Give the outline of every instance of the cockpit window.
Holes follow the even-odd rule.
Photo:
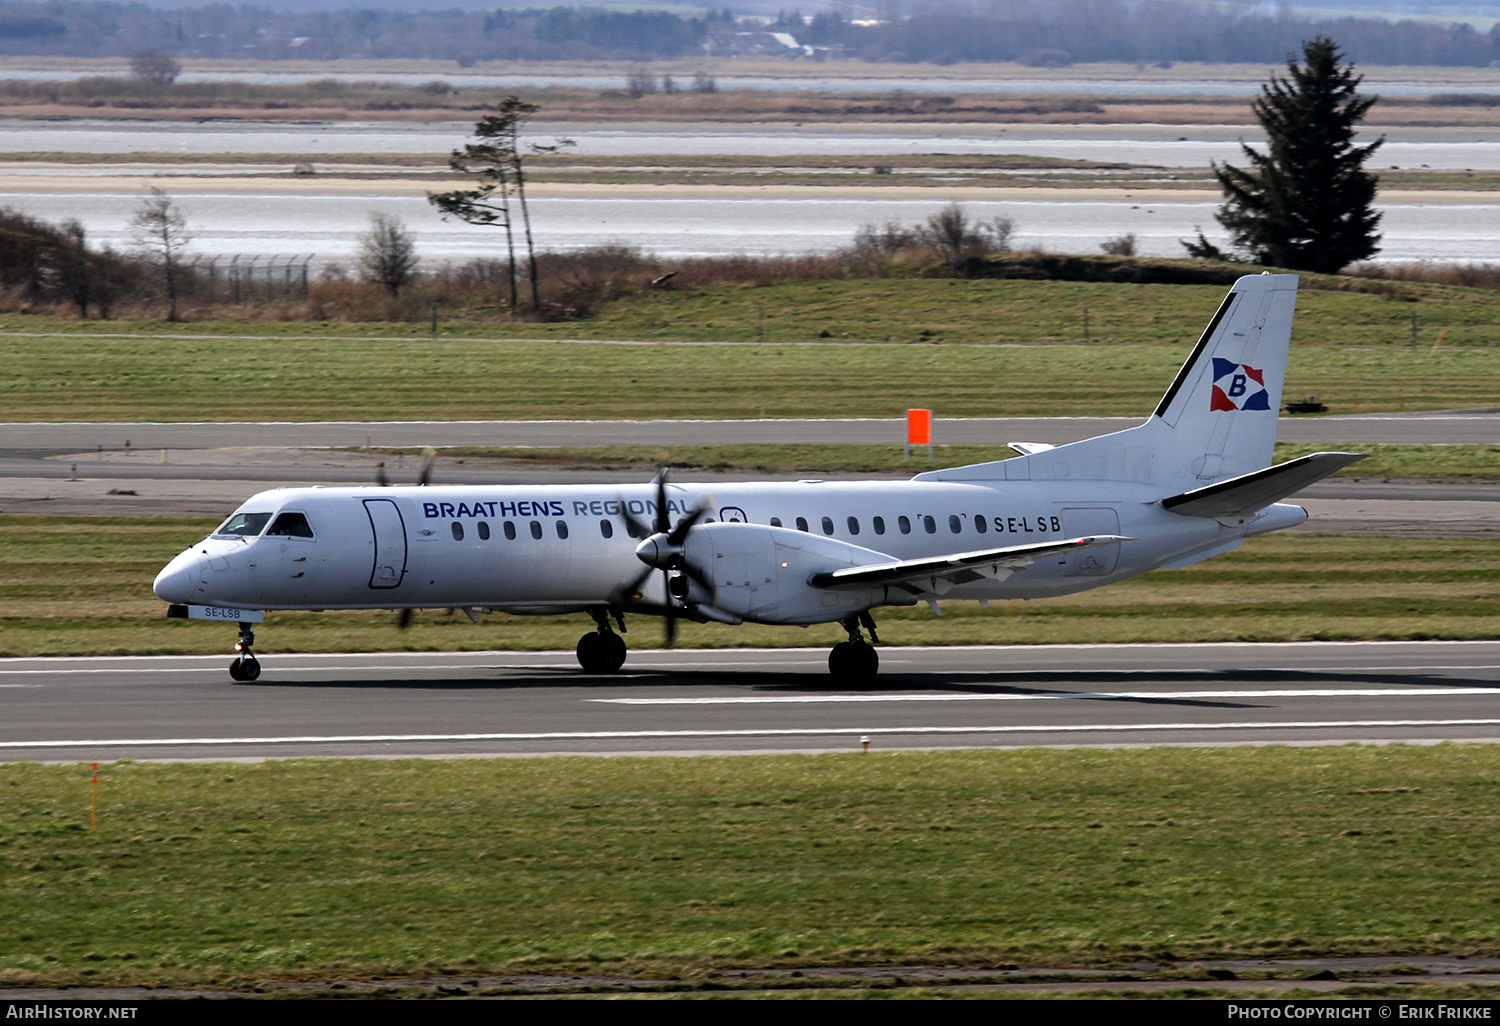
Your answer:
[[[313,532],[304,514],[299,512],[284,512],[277,516],[273,524],[267,532],[267,536],[281,536],[303,538],[313,538]]]
[[[235,537],[246,538],[258,536],[271,518],[271,513],[237,513],[233,515],[215,532],[215,536],[222,537]]]

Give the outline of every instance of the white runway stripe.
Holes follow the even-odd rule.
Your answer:
[[[237,746],[259,745],[484,741],[569,741],[762,737],[803,737],[924,735],[1009,734],[1194,731],[1214,730],[1416,728],[1471,726],[1500,726],[1500,719],[1447,719],[1443,720],[1288,721],[1200,723],[1189,722],[1134,724],[850,727],[833,728],[652,731],[602,731],[568,732],[287,736],[195,738],[138,738],[0,742],[0,750],[19,750],[130,747]]]
[[[1500,685],[1484,688],[1317,689],[1273,690],[1090,692],[1049,692],[989,694],[937,694],[738,696],[680,698],[667,697],[601,698],[586,701],[608,704],[651,706],[769,704],[840,704],[921,702],[1026,701],[1080,699],[1157,700],[1333,697],[1437,697],[1493,695],[1500,699]]]

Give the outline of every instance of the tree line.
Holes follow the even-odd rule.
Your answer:
[[[0,3],[0,55],[127,56],[150,48],[180,58],[258,57],[263,59],[418,58],[453,60],[465,67],[479,61],[530,59],[665,59],[699,54],[708,33],[761,27],[722,10],[691,17],[660,10],[623,11],[571,6],[480,11],[355,9],[303,12],[218,4],[168,10],[88,0],[6,1]],[[1045,66],[1087,61],[1277,63],[1307,38],[1326,35],[1352,59],[1367,65],[1418,64],[1482,67],[1500,59],[1500,25],[1483,33],[1466,24],[1299,15],[1288,10],[1180,0],[923,0],[905,6],[887,0],[881,22],[856,24],[832,10],[808,19],[791,9],[776,24],[805,44],[842,47],[849,56],[871,61],[950,63],[961,61],[1017,61]]]

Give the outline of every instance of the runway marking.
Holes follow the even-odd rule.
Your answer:
[[[1500,687],[1476,688],[1338,689],[1183,691],[1093,692],[1039,692],[1016,694],[809,695],[801,696],[735,696],[678,698],[664,697],[642,698],[593,698],[586,701],[608,704],[653,706],[682,705],[789,704],[832,703],[1023,701],[1081,699],[1116,699],[1123,700],[1241,698],[1353,697],[1419,697],[1500,695]]]
[[[126,747],[238,746],[259,745],[476,741],[556,741],[629,740],[755,737],[794,737],[1067,733],[1259,730],[1403,728],[1426,728],[1468,726],[1500,726],[1500,719],[1457,719],[1447,720],[1286,721],[1199,723],[1186,722],[1135,724],[955,726],[951,727],[925,726],[718,730],[676,730],[430,734],[350,735],[225,738],[138,738],[0,742],[0,748],[21,750]]]

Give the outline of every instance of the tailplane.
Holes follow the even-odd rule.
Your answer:
[[[1051,448],[1039,449],[1009,460],[918,474],[918,480],[1119,480],[1182,486],[1183,490],[1260,470],[1271,464],[1289,348],[1298,281],[1298,276],[1265,274],[1241,277],[1226,297],[1149,420],[1135,428]]]

